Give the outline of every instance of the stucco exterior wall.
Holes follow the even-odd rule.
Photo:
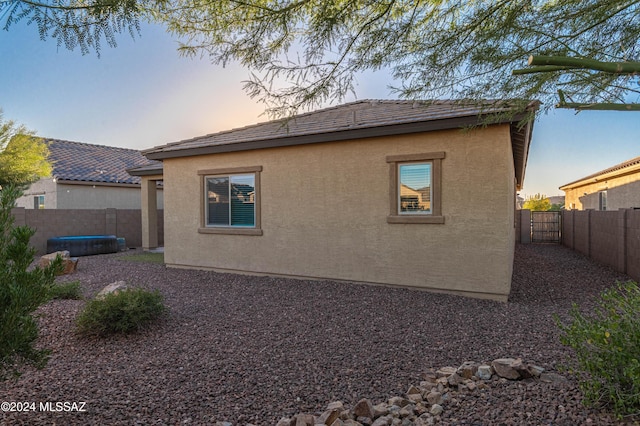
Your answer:
[[[591,181],[578,184],[565,189],[565,208],[570,209],[585,210],[590,209],[599,210],[599,192],[607,190],[607,210],[617,210],[621,208],[627,208],[640,207],[640,169],[634,172],[612,177],[608,176],[604,176],[600,179],[592,179]]]
[[[45,209],[55,209],[57,206],[57,197],[56,184],[52,178],[43,178],[34,183],[24,191],[24,195],[16,200],[16,206],[28,209],[34,209],[34,197],[38,195],[45,195]]]
[[[164,160],[165,222],[165,261],[169,266],[207,268],[224,271],[344,280],[415,287],[506,301],[510,289],[515,239],[514,217],[515,195],[514,169],[508,125],[468,131],[453,130],[398,136],[172,159]],[[260,176],[261,236],[206,234],[200,233],[203,194],[198,169],[262,166]],[[442,161],[442,212],[445,224],[389,224],[386,219],[390,212],[389,165],[386,156],[424,153],[444,151],[446,156]]]
[[[104,209],[108,208],[125,209],[141,209],[141,192],[140,187],[113,186],[82,184],[72,184],[56,183],[49,178],[36,182],[27,189],[24,196],[17,200],[17,207],[23,207],[27,209],[34,209],[34,195],[45,195],[45,209]],[[157,209],[163,209],[163,191],[160,187],[157,193]]]

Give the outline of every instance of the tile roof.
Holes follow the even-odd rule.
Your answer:
[[[344,140],[355,131],[397,127],[403,125],[427,122],[446,121],[452,124],[448,128],[460,127],[459,119],[471,118],[476,125],[479,115],[506,113],[514,110],[513,105],[502,101],[487,101],[482,105],[445,100],[425,101],[383,100],[362,100],[298,115],[284,120],[275,120],[167,144],[142,151],[147,158],[159,159],[190,155],[200,155],[204,148],[227,147],[226,151],[237,150],[232,145],[246,145],[252,142],[264,142],[328,134],[334,138],[344,132]]]
[[[450,129],[457,129],[476,125],[495,124],[509,124],[511,128],[512,149],[518,190],[522,188],[533,126],[533,119],[522,125],[521,120],[537,110],[539,102],[485,100],[481,103],[444,100],[422,101],[394,100],[362,100],[294,116],[283,120],[275,120],[167,144],[142,151],[143,155],[152,160],[160,160],[181,157],[316,143],[344,141],[356,139]]]
[[[560,189],[569,187],[574,185],[581,186],[575,184],[580,184],[589,183],[583,181],[589,181],[597,178],[604,175],[609,174],[620,171],[624,172],[625,170],[635,166],[640,166],[640,157],[636,157],[631,159],[608,168],[595,173],[589,175],[575,181],[566,184],[560,187]]]
[[[112,184],[140,184],[140,177],[129,175],[126,170],[130,168],[156,163],[145,158],[140,151],[131,149],[105,146],[61,140],[44,138],[49,150],[49,159],[52,164],[52,176],[61,181],[89,182]]]

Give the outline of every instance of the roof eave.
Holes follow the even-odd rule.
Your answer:
[[[156,167],[136,168],[127,169],[126,172],[132,176],[136,176],[140,177],[142,176],[146,176],[163,175],[163,165],[161,164]]]

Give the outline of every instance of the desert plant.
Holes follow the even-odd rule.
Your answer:
[[[82,294],[79,281],[71,281],[73,282],[62,283],[58,283],[51,286],[49,290],[49,297],[53,299],[66,299],[77,300],[82,299]]]
[[[107,294],[99,298],[91,300],[77,318],[78,331],[82,334],[87,335],[104,336],[116,333],[130,333],[144,328],[163,314],[167,310],[163,303],[163,298],[158,290],[150,291],[139,288],[132,288]]]
[[[556,315],[555,320],[562,333],[560,339],[562,343],[574,349],[577,363],[576,371],[585,400],[585,404],[591,406],[610,406],[618,416],[640,414],[640,290],[637,283],[630,281],[625,283],[620,283],[602,293],[597,306],[589,316],[583,314],[577,305],[573,305],[569,313],[572,320],[569,324],[564,325]]]
[[[45,268],[29,268],[34,259],[35,249],[28,244],[35,231],[27,226],[15,226],[13,216],[11,211],[21,193],[20,189],[12,185],[7,185],[0,189],[0,380],[19,375],[22,366],[31,365],[41,368],[47,363],[48,351],[44,349],[35,349],[34,344],[38,336],[38,328],[34,315],[35,310],[49,299],[49,289],[55,279],[55,274],[63,268],[59,257]]]

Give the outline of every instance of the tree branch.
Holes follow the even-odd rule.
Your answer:
[[[631,61],[623,62],[606,62],[590,59],[578,58],[559,56],[535,56],[531,55],[528,60],[528,65],[541,66],[555,66],[593,70],[613,74],[632,74],[640,72],[640,62]]]

